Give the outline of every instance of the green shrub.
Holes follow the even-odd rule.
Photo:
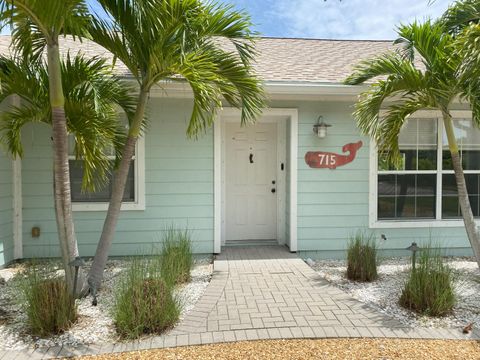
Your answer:
[[[406,283],[401,295],[400,300],[401,306],[414,311],[418,313],[433,316],[444,316],[451,312],[455,304],[455,296],[452,283],[453,281],[453,275],[451,269],[444,263],[439,251],[428,246],[420,252],[415,269],[411,269]]]
[[[161,271],[163,279],[170,285],[185,283],[190,280],[190,273],[193,266],[193,261],[192,244],[189,231],[187,230],[180,230],[170,227],[164,233],[162,244],[161,257]]]
[[[169,286],[161,276],[161,259],[158,255],[150,258],[134,258],[119,283],[115,296],[115,302],[113,308],[113,316],[117,331],[120,336],[124,338],[131,339],[137,338],[143,334],[158,334],[171,327],[177,322],[180,312],[180,306],[178,301],[173,295],[171,286]]]
[[[377,255],[377,248],[372,236],[368,236],[362,232],[358,232],[355,236],[350,239],[347,252],[347,278],[351,280],[366,282],[374,281],[378,277],[377,270],[377,264],[378,260]]]
[[[36,266],[32,266],[26,273],[26,277],[21,283],[23,306],[27,316],[29,326],[33,335],[45,336],[62,333],[70,328],[77,318],[77,309],[73,297],[68,289],[64,279],[50,277],[51,272],[38,270]]]

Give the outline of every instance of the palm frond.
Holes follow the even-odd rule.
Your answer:
[[[251,64],[255,51],[250,19],[244,12],[236,11],[233,7],[197,0],[100,0],[103,10],[110,15],[108,19],[94,19],[91,24],[90,35],[92,39],[111,52],[128,67],[142,89],[148,92],[153,85],[163,80],[186,80],[191,86],[194,96],[194,106],[191,120],[187,132],[191,136],[195,136],[212,124],[214,118],[224,99],[232,105],[242,109],[242,121],[247,122],[255,118],[265,104],[262,84],[255,75]],[[233,51],[224,49],[225,42],[233,43]]]
[[[463,80],[469,81],[468,80],[473,77],[478,77],[480,74],[480,67],[479,69],[480,61],[480,44],[478,40],[480,37],[480,24],[472,24],[465,27],[461,33],[459,33],[455,39],[455,50],[463,60],[458,69],[458,76]]]
[[[407,118],[419,110],[434,108],[443,110],[449,107],[454,98],[459,95],[459,91],[462,87],[459,82],[458,73],[462,58],[455,49],[455,39],[446,33],[441,25],[428,21],[422,24],[416,23],[399,27],[399,42],[407,48],[402,52],[391,52],[373,59],[360,62],[354,69],[353,74],[348,77],[345,83],[352,85],[360,84],[368,80],[375,80],[360,96],[353,114],[362,133],[370,136],[376,141],[379,151],[385,155],[387,160],[394,164],[398,162],[399,157],[398,136]],[[416,67],[414,52],[420,56],[426,69],[420,69]],[[385,115],[379,114],[383,110]]]
[[[457,34],[461,32],[464,27],[468,26],[472,23],[478,23],[480,20],[480,2],[477,0],[462,0],[460,1],[456,1],[453,5],[449,6],[448,10],[443,14],[441,21],[452,34]]]
[[[47,43],[54,44],[58,44],[58,36],[69,34],[80,38],[86,36],[86,29],[90,19],[87,5],[85,0],[0,0],[0,26],[11,26],[12,30],[12,47],[16,54],[21,54],[23,57],[30,56],[37,60],[41,57]]]
[[[231,105],[242,110],[241,120],[242,124],[254,121],[259,115],[265,104],[265,95],[261,80],[254,75],[253,71],[234,55],[212,45],[204,46],[196,52],[190,54],[176,71],[187,80],[194,92],[194,111],[187,132],[189,136],[197,136],[199,132],[204,131],[212,125],[213,117],[206,114],[214,114],[221,106],[223,97]]]
[[[456,63],[452,63],[455,54],[451,46],[452,40],[451,36],[446,32],[442,22],[433,22],[429,20],[422,23],[416,22],[406,25],[399,25],[398,32],[399,37],[396,41],[397,44],[402,44],[404,56],[413,63],[417,53],[426,69],[424,70],[434,72],[451,70],[456,67]],[[452,61],[448,62],[444,61],[447,56]]]
[[[403,79],[405,83],[409,83],[416,84],[418,80],[422,75],[421,71],[417,69],[413,63],[396,52],[389,52],[371,59],[361,61],[355,66],[353,73],[343,82],[348,85],[356,85],[361,84],[367,81],[381,77],[388,77],[392,79]]]
[[[32,104],[28,104],[21,106],[11,106],[1,113],[0,118],[0,143],[4,143],[9,153],[10,153],[15,157],[22,157],[24,153],[23,149],[21,133],[22,128],[27,124],[32,123],[44,123],[50,116],[50,112],[48,108],[39,108]]]
[[[85,191],[93,191],[105,185],[112,167],[110,157],[113,153],[119,160],[126,136],[126,127],[119,119],[119,111],[123,110],[128,118],[132,119],[135,108],[135,100],[132,96],[133,89],[111,74],[112,69],[103,59],[95,57],[88,59],[81,55],[71,57],[68,53],[61,66],[63,87],[65,98],[65,108],[68,132],[73,135],[74,141],[75,158],[83,160],[84,175],[82,186]],[[21,105],[9,108],[0,116],[0,141],[6,144],[11,153],[22,156],[23,152],[20,133],[23,126],[32,122],[51,124],[51,115],[48,86],[48,74],[45,63],[41,61],[31,62],[21,58],[13,59],[0,57],[0,103],[7,100],[12,96],[19,96]]]
[[[375,140],[379,152],[384,159],[389,163],[398,166],[400,159],[400,155],[398,139],[401,129],[408,120],[408,118],[416,112],[420,110],[429,108],[429,100],[420,94],[409,94],[411,95],[404,96],[400,102],[395,104],[389,105],[385,110],[385,115],[379,118],[379,123],[376,128],[376,132],[370,135]]]
[[[197,17],[197,21],[203,26],[200,34],[200,39],[220,38],[227,39],[232,42],[235,47],[237,53],[245,65],[251,64],[257,54],[255,47],[255,37],[258,33],[251,31],[252,23],[249,14],[244,11],[239,11],[235,9],[233,5],[227,5],[211,2],[205,4],[205,6],[200,16]]]

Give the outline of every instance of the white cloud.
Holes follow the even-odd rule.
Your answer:
[[[324,38],[355,39],[395,39],[395,26],[401,23],[407,23],[416,19],[421,20],[430,17],[434,18],[441,15],[453,1],[449,0],[438,0],[429,5],[429,0],[344,0],[340,1],[336,0],[277,0],[269,11],[269,15],[277,18],[287,32],[286,36]]]

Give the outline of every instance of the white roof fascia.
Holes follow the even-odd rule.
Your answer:
[[[356,97],[367,88],[365,85],[354,86],[331,83],[311,83],[307,82],[303,83],[295,82],[267,82],[265,84],[265,88],[268,96],[273,97],[307,97],[305,98],[324,96],[337,96]],[[162,81],[152,88],[151,93],[154,96],[165,96],[174,98],[177,97],[181,98],[188,97],[192,97],[192,93],[190,88],[187,83],[179,81]]]

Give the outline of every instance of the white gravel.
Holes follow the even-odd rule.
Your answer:
[[[455,277],[454,285],[457,298],[457,303],[452,314],[439,318],[421,316],[400,306],[398,302],[410,268],[410,258],[389,258],[382,260],[378,269],[379,277],[376,281],[369,283],[361,283],[348,280],[345,275],[346,271],[345,261],[327,260],[314,261],[310,259],[305,260],[314,270],[333,285],[341,289],[356,299],[383,313],[392,316],[404,324],[413,327],[418,326],[436,328],[454,328],[463,327],[472,322],[476,328],[480,327],[480,271],[476,262],[470,258],[450,258],[446,260],[449,266],[454,270]]]
[[[112,342],[118,340],[112,319],[110,315],[114,297],[114,289],[120,273],[128,266],[128,260],[109,260],[104,276],[104,282],[98,294],[98,307],[91,306],[92,296],[77,300],[79,319],[68,331],[60,335],[44,339],[29,335],[26,323],[26,318],[20,306],[20,296],[18,288],[18,280],[14,277],[23,271],[26,265],[19,264],[0,270],[0,350],[18,350],[30,347],[43,347],[67,345],[74,346],[85,344]],[[175,294],[181,302],[182,308],[180,319],[184,318],[203,294],[212,276],[213,266],[210,259],[197,259],[191,273],[192,278],[190,282],[179,287],[175,290]],[[87,268],[92,264],[88,261]]]

